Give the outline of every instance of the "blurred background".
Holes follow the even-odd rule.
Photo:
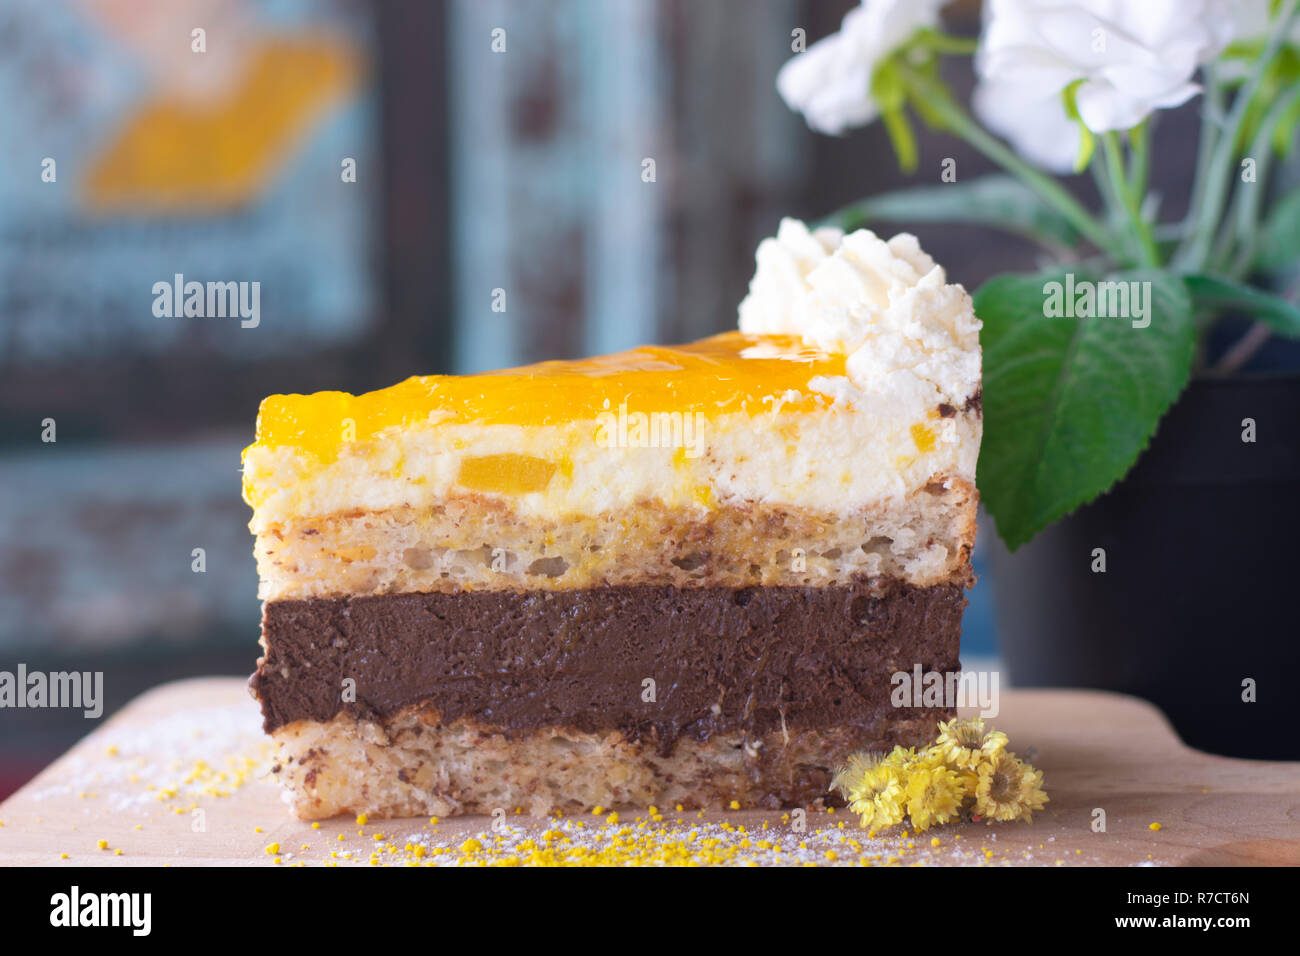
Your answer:
[[[778,97],[773,82],[797,27],[812,41],[836,29],[851,0],[465,0],[401,4],[344,0],[6,0],[0,17],[0,421],[0,669],[104,671],[106,715],[143,689],[185,675],[251,673],[258,653],[257,582],[239,479],[239,450],[251,440],[258,402],[266,393],[377,389],[416,373],[464,372],[703,336],[731,327],[752,272],[754,247],[786,214],[814,220],[861,196],[905,183],[879,124],[839,140],[812,134]],[[0,714],[0,797],[12,791],[91,727],[75,710],[7,710]],[[917,226],[923,245],[971,290],[993,272],[1034,266],[1032,247],[972,227]],[[187,280],[260,282],[261,320],[155,317],[153,284]],[[997,657],[985,547],[962,641],[967,654],[984,662]],[[937,182],[942,161],[953,157],[963,179],[990,167],[951,139],[922,135],[920,182]],[[1193,141],[1196,116],[1180,110],[1164,119],[1157,136]],[[976,33],[979,4],[959,1],[945,13],[953,32]],[[1175,184],[1191,176],[1189,168],[1157,168],[1157,178]],[[492,311],[493,289],[507,290],[507,312]],[[954,73],[950,81],[965,96],[972,77]],[[643,182],[644,160],[654,160],[654,182]]]

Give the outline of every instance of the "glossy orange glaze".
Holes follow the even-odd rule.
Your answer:
[[[825,401],[806,387],[814,376],[844,376],[846,357],[809,348],[792,336],[759,336],[728,332],[681,347],[649,346],[615,354],[574,361],[551,361],[513,369],[463,376],[415,376],[389,388],[354,396],[340,391],[268,396],[260,405],[255,447],[295,447],[325,462],[335,459],[343,443],[369,440],[384,429],[435,419],[440,424],[504,424],[538,426],[593,419],[604,410],[616,411],[626,401],[629,411],[726,413],[742,410],[754,415],[793,389],[803,397],[783,406],[793,411],[811,411]]]

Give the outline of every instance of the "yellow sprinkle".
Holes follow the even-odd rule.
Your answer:
[[[313,822],[311,825],[312,829],[320,829],[320,825],[321,826],[319,822]]]
[[[123,853],[122,849],[118,848],[114,850],[114,855],[119,856],[123,855]]]
[[[268,854],[278,854],[280,850],[280,846],[278,842],[270,844],[265,847],[265,852]]]
[[[108,848],[108,841],[103,839],[99,839],[96,844],[100,850],[104,850]]]
[[[617,824],[619,821],[619,817],[617,812],[611,812],[606,819],[606,823],[610,825]]]
[[[1158,831],[1162,829],[1162,825],[1158,822],[1154,822],[1149,825],[1148,829],[1152,831]]]
[[[597,816],[601,815],[605,809],[601,806],[597,805],[592,808],[591,813],[592,815]]]
[[[259,826],[254,828],[254,832],[257,833],[262,833],[264,829]]]
[[[941,846],[941,841],[939,837],[935,837],[931,839],[931,844],[933,847],[937,847]]]
[[[61,853],[59,856],[60,859],[68,859],[69,855],[66,853]]]
[[[356,824],[359,826],[364,826],[368,821],[368,814],[363,813],[356,816]]]
[[[740,805],[737,800],[732,800],[729,805],[729,809],[734,810],[740,810]]]

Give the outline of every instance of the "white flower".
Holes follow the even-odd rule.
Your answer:
[[[975,64],[982,83],[974,102],[981,119],[1030,158],[1057,169],[1066,147],[1053,148],[1051,139],[1064,136],[1068,123],[1062,93],[1076,82],[1075,100],[1081,121],[1094,133],[1129,129],[1141,123],[1153,110],[1179,106],[1200,91],[1192,78],[1199,65],[1215,57],[1231,38],[1234,28],[1228,0],[985,0],[985,26]]]
[[[810,128],[822,133],[837,134],[872,121],[879,115],[879,108],[870,95],[871,81],[878,65],[922,28],[937,26],[940,10],[950,0],[864,0],[843,18],[840,31],[817,42],[785,64],[777,76],[777,89],[789,107],[803,113]]]
[[[1080,150],[1081,132],[1076,122],[1068,117],[1059,91],[1044,92],[1033,87],[1006,80],[990,80],[979,82],[973,93],[972,105],[976,113],[992,131],[1009,140],[1023,157],[1031,163],[1057,173],[1072,173]]]

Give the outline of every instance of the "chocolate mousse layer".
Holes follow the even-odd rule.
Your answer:
[[[465,716],[509,736],[555,725],[591,732],[615,731],[668,753],[683,735],[702,740],[720,733],[753,740],[786,727],[851,729],[869,726],[887,712],[894,718],[924,715],[924,711],[890,706],[891,675],[904,670],[956,671],[964,587],[958,584],[923,587],[866,584],[825,587],[688,588],[640,586],[553,591],[470,591],[267,602],[262,628],[266,652],[249,684],[261,703],[267,732],[299,720],[328,721],[343,710],[358,717],[386,719],[415,704],[446,724]]]

